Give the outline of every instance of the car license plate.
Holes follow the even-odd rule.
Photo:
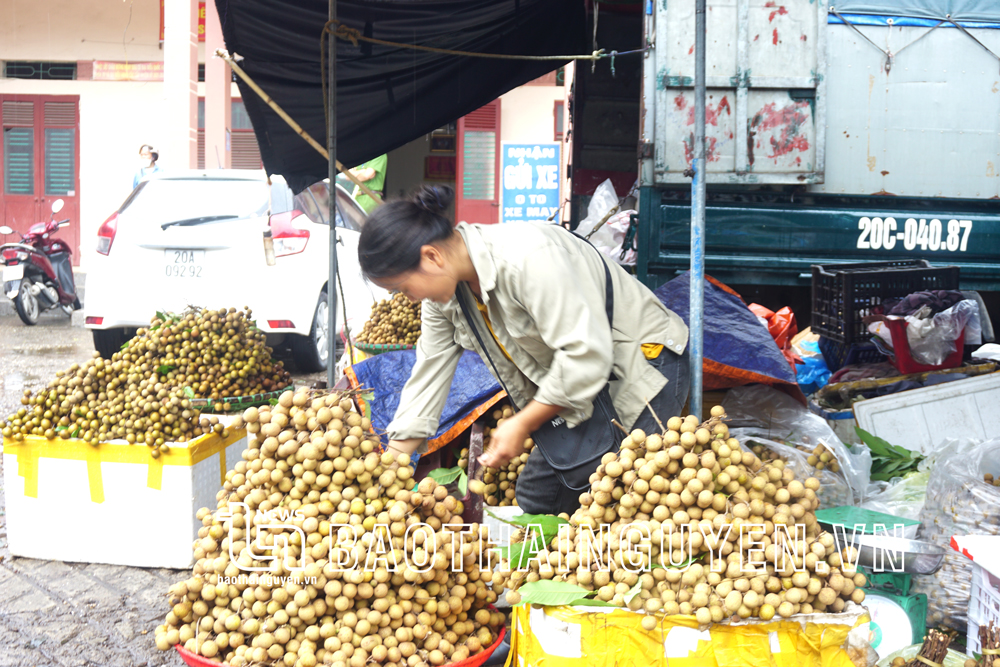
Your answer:
[[[166,249],[164,252],[165,276],[172,278],[200,278],[203,274],[205,254],[205,250],[177,249]]]
[[[24,274],[24,264],[18,264],[11,266],[5,266],[3,272],[3,282],[9,282],[22,279]]]

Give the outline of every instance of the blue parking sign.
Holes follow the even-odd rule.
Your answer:
[[[555,214],[554,222],[558,222],[558,212],[560,205],[560,143],[530,144],[517,144],[503,143],[502,148],[502,222],[535,221],[546,222]]]

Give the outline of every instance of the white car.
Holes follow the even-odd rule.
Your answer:
[[[294,196],[281,177],[272,177],[270,188],[263,173],[235,170],[160,172],[141,183],[97,231],[97,256],[87,271],[85,325],[93,331],[95,349],[108,358],[140,327],[147,326],[157,311],[179,312],[191,305],[213,309],[250,306],[258,327],[267,334],[271,347],[287,343],[301,371],[323,371],[328,365],[328,321],[327,290],[329,270],[328,183],[320,182]],[[360,332],[374,302],[386,297],[388,293],[362,279],[357,257],[358,235],[367,216],[342,186],[337,186],[338,208],[337,228],[339,272],[342,289],[338,291],[338,329]],[[266,232],[271,232],[274,258],[268,263]],[[341,295],[346,296],[347,323],[342,312]]]

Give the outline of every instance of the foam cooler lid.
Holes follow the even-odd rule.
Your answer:
[[[952,548],[961,553],[995,576],[1000,578],[1000,536],[975,535],[967,536],[952,536],[951,541]]]

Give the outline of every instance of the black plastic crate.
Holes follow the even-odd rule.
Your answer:
[[[822,353],[827,366],[831,373],[835,373],[845,366],[859,364],[872,364],[886,361],[887,357],[880,352],[872,342],[859,342],[848,344],[837,342],[821,336],[819,342],[819,348]]]
[[[899,261],[820,265],[812,265],[812,313],[811,328],[813,332],[837,342],[847,344],[867,339],[870,335],[863,322],[864,317],[872,313],[872,309],[888,299],[899,299],[916,292],[931,290],[951,290],[959,288],[959,266],[932,267],[926,260],[897,260]]]

